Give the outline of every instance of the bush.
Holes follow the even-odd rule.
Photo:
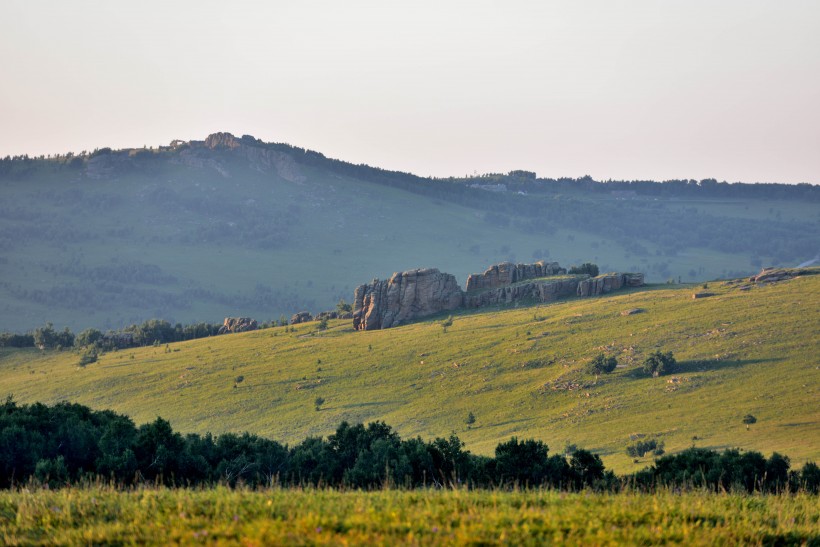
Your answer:
[[[650,439],[646,440],[642,440],[632,445],[626,446],[626,454],[633,458],[640,457],[644,457],[646,453],[653,452],[653,454],[658,456],[664,454],[664,442],[659,442],[655,439]]]
[[[87,351],[80,356],[79,366],[82,367],[95,362],[98,360],[98,356],[95,350],[91,349],[92,350]]]
[[[591,374],[598,375],[604,373],[608,374],[615,370],[617,366],[617,359],[613,356],[607,357],[602,353],[600,353],[587,364],[587,371]]]
[[[677,363],[671,351],[664,353],[657,351],[649,355],[644,362],[644,371],[654,377],[667,374],[674,372]]]
[[[595,277],[599,275],[599,268],[596,264],[590,263],[585,263],[580,266],[572,266],[568,273],[571,274],[587,274],[591,276],[591,277]]]

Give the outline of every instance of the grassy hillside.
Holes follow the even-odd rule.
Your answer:
[[[329,331],[318,333],[314,322],[286,331],[283,327],[174,344],[109,353],[84,369],[77,366],[80,357],[71,352],[39,353],[35,350],[2,350],[0,361],[0,385],[19,402],[66,400],[125,413],[141,424],[162,415],[180,432],[250,431],[287,442],[330,433],[340,421],[385,420],[403,436],[442,437],[455,430],[473,452],[486,453],[511,436],[542,438],[556,452],[569,442],[601,454],[607,466],[621,473],[645,466],[647,459],[635,464],[625,453],[625,446],[641,436],[659,438],[671,452],[695,445],[710,448],[736,447],[789,454],[796,466],[807,459],[820,459],[820,388],[816,333],[820,331],[820,276],[810,276],[746,290],[711,282],[712,297],[692,300],[693,287],[655,286],[599,298],[575,299],[540,306],[461,313],[445,332],[438,319],[383,331],[353,332],[349,321],[331,322]],[[681,370],[672,377],[648,378],[638,372],[645,355],[657,349],[674,352]],[[616,355],[623,367],[598,379],[580,372],[585,362],[601,351]],[[741,420],[748,413],[759,420],[747,430]],[[471,411],[477,420],[469,429],[464,420]],[[317,396],[326,400],[319,412],[313,407]],[[620,315],[638,307],[643,313]]]
[[[606,270],[644,272],[649,280],[663,282],[670,278],[694,281],[757,271],[761,265],[793,265],[813,258],[820,249],[817,204],[820,194],[814,187],[642,183],[595,183],[589,179],[538,179],[514,175],[434,180],[330,160],[317,153],[243,138],[239,149],[193,143],[151,150],[142,149],[47,159],[0,159],[0,331],[24,332],[52,321],[56,327],[115,329],[155,317],[181,323],[220,322],[224,316],[244,315],[265,321],[303,310],[316,312],[332,308],[341,297],[350,300],[356,285],[406,269],[432,266],[455,275],[463,285],[468,275],[501,261],[557,260],[564,266],[592,261]],[[617,199],[610,188],[635,187],[629,199]],[[473,187],[497,184],[506,188],[502,193]]]

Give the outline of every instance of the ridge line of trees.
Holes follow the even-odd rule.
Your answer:
[[[768,460],[755,451],[729,450],[722,452],[692,447],[676,455],[661,457],[652,467],[619,479],[612,471],[606,470],[599,456],[577,447],[568,459],[562,454],[550,455],[547,444],[533,439],[520,440],[515,437],[496,446],[494,458],[471,454],[455,434],[428,442],[418,437],[404,440],[384,422],[352,425],[343,421],[328,438],[309,437],[292,447],[251,434],[196,435],[174,432],[169,422],[160,418],[137,427],[130,418],[109,410],[97,411],[72,403],[19,405],[9,396],[0,408],[0,489],[31,483],[60,487],[101,478],[123,487],[148,483],[175,486],[229,485],[264,486],[316,486],[373,489],[387,487],[434,487],[517,488],[546,487],[567,490],[591,489],[614,491],[626,487],[648,490],[663,487],[772,492],[802,491],[817,493],[820,488],[820,468],[809,461],[800,471],[790,470],[790,459],[775,452]]]

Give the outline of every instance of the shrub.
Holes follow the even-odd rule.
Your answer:
[[[580,266],[572,266],[568,273],[571,274],[587,274],[594,277],[599,275],[599,268],[596,264],[590,263],[585,263]]]
[[[98,358],[98,356],[95,350],[91,349],[92,350],[87,351],[80,356],[79,366],[83,367],[89,364],[96,362]]]
[[[643,367],[645,372],[655,377],[674,372],[677,363],[671,351],[664,353],[657,351],[650,354],[646,359]]]
[[[604,373],[608,374],[615,370],[617,366],[617,359],[613,356],[607,357],[602,353],[600,353],[587,364],[587,371],[591,374],[597,375]]]

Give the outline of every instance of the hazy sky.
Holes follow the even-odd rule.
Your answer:
[[[167,144],[174,139],[200,139],[218,130],[306,147],[340,159],[426,175],[445,176],[527,169],[544,176],[592,176],[597,179],[676,178],[820,183],[820,1],[692,0],[524,2],[370,1],[77,1],[1,0],[0,15],[0,156]]]

